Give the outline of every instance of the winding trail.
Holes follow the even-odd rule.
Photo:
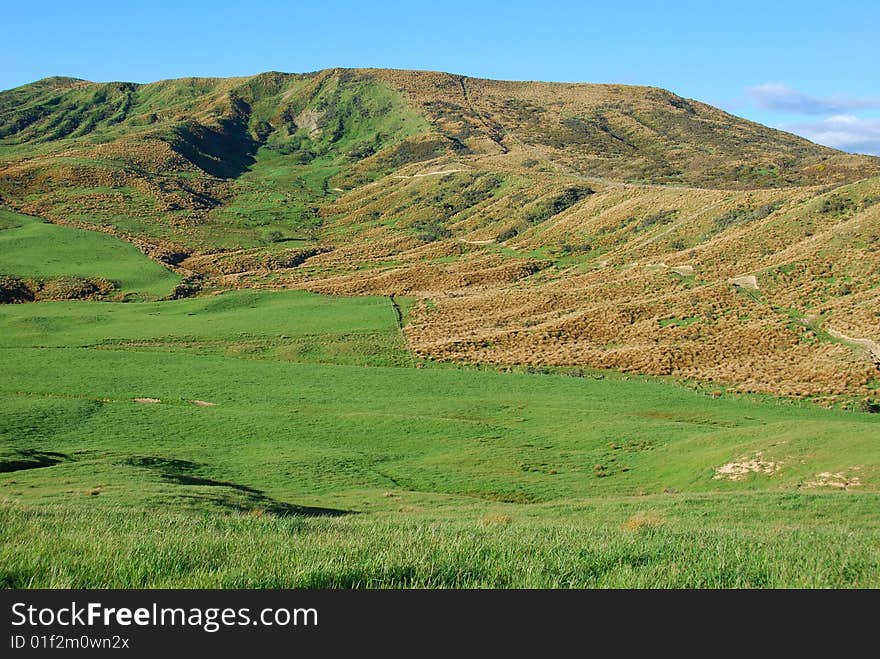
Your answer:
[[[470,240],[463,238],[456,239],[461,243],[465,244],[474,245],[484,245],[497,244],[497,241],[495,239],[479,240]]]
[[[851,337],[841,332],[828,328],[821,328],[828,334],[833,337],[850,344],[865,349],[872,360],[880,367],[880,344],[874,340],[862,338]]]
[[[422,173],[410,175],[393,175],[392,178],[399,179],[408,179],[432,176],[437,176],[454,173],[469,171],[469,170],[461,168],[456,169],[451,169],[439,171]]]

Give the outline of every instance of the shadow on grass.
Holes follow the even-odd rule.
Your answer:
[[[62,453],[43,451],[38,451],[34,449],[24,449],[0,456],[0,473],[12,472],[31,469],[49,467],[59,463],[71,460],[70,456]]]
[[[237,496],[213,492],[205,497],[190,497],[203,502],[207,500],[214,505],[243,514],[266,514],[283,517],[292,516],[315,517],[333,517],[353,514],[357,512],[348,510],[298,505],[276,500],[258,489],[229,481],[222,481],[195,475],[190,473],[203,465],[189,461],[153,456],[133,456],[125,462],[129,465],[157,471],[162,479],[177,485],[216,488],[228,488],[241,495]]]

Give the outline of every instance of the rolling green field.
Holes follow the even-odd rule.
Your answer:
[[[179,276],[143,255],[134,247],[110,235],[50,224],[35,218],[0,209],[0,275],[39,279],[68,278],[77,279],[99,277],[115,283],[117,291],[123,294],[130,293],[153,299],[168,295],[180,280]]]
[[[270,356],[285,360],[363,365],[406,365],[411,363],[390,302],[384,298],[361,298],[347,299],[323,297],[295,291],[272,293],[237,291],[212,296],[154,303],[122,304],[83,301],[41,303],[37,306],[15,305],[4,308],[0,314],[0,347],[124,347],[246,356]]]
[[[464,587],[634,587],[767,587],[880,586],[880,494],[878,490],[880,416],[769,399],[713,398],[681,384],[611,373],[586,372],[583,377],[416,364],[410,358],[388,298],[331,298],[303,292],[239,291],[192,299],[149,303],[49,302],[0,306],[0,583],[6,587]]]

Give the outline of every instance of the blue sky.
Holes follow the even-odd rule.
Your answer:
[[[144,82],[171,77],[244,75],[269,70],[304,72],[338,65],[439,70],[500,79],[605,82],[654,85],[719,106],[735,114],[847,150],[880,155],[880,34],[880,0],[792,1],[678,2],[517,2],[438,1],[344,2],[215,1],[211,2],[58,2],[52,1],[7,3],[0,32],[0,90],[52,75],[67,75],[100,81],[121,80]]]

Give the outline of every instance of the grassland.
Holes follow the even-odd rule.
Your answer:
[[[296,291],[269,294],[253,291],[232,291],[225,294],[157,303],[121,304],[82,301],[45,303],[35,307],[20,305],[4,308],[0,318],[1,347],[134,347],[236,355],[265,355],[285,359],[361,365],[405,365],[411,363],[391,305],[387,298],[334,299]]]
[[[205,587],[209,588],[522,587],[770,588],[775,587],[877,587],[880,562],[876,513],[878,501],[874,497],[777,495],[754,497],[653,497],[531,509],[526,517],[519,506],[470,507],[448,512],[445,518],[410,513],[326,517],[192,514],[112,508],[97,515],[80,509],[4,506],[0,511],[4,587]],[[748,521],[765,517],[772,510],[775,517],[753,525]],[[827,521],[846,517],[852,521],[842,524]]]
[[[2,584],[9,586],[387,586],[875,586],[880,556],[877,482],[880,417],[769,399],[712,396],[669,382],[592,371],[581,377],[445,367],[400,361],[407,353],[388,298],[339,299],[298,292],[242,292],[157,303],[48,302],[0,307],[4,377],[0,389],[0,431],[2,435]],[[724,475],[723,465],[745,465],[741,474]]]
[[[93,277],[111,281],[114,293],[154,299],[168,295],[180,280],[178,275],[143,255],[133,246],[122,242],[110,235],[50,224],[35,218],[0,209],[0,274],[19,278],[46,281],[57,279],[85,280]]]

